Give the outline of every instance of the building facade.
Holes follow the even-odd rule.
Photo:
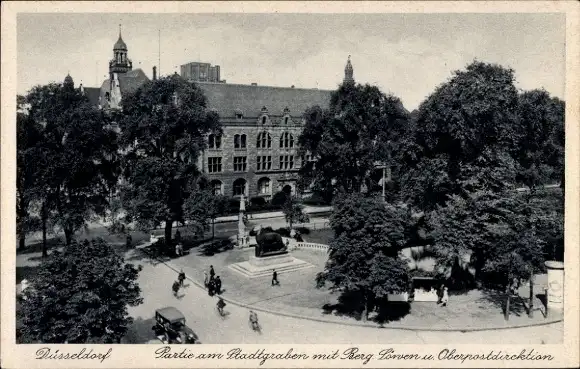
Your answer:
[[[268,201],[278,190],[295,194],[299,170],[304,160],[313,160],[308,155],[303,158],[298,155],[298,139],[305,125],[304,114],[307,109],[314,106],[328,107],[332,91],[326,90],[268,86],[233,84],[220,80],[220,67],[205,63],[192,62],[181,66],[182,77],[197,84],[207,97],[208,107],[218,113],[223,131],[220,136],[213,133],[207,135],[207,147],[200,155],[198,164],[200,169],[210,180],[215,193],[231,196],[261,197]],[[132,62],[128,57],[128,49],[119,31],[119,37],[113,48],[113,58],[109,63],[109,78],[97,89],[89,89],[92,102],[102,108],[119,108],[123,95],[134,91],[150,80],[141,69],[132,70]],[[354,82],[352,65],[349,56],[345,69],[344,82]],[[153,79],[156,79],[156,70],[153,66]]]
[[[298,171],[302,164],[302,158],[298,154],[298,139],[305,123],[303,114],[309,107],[317,105],[324,107],[330,102],[331,91],[250,85],[198,83],[208,100],[209,108],[215,110],[219,115],[223,132],[221,136],[209,134],[207,148],[200,157],[199,165],[210,180],[215,193],[234,196],[262,197],[268,201],[278,190],[295,193]]]

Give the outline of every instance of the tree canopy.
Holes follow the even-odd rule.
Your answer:
[[[288,195],[282,206],[282,210],[287,223],[291,230],[295,223],[304,223],[308,222],[310,218],[308,214],[304,212],[304,207],[301,202],[300,199],[295,196]]]
[[[476,61],[467,66],[466,70],[456,71],[451,79],[437,88],[420,106],[416,114],[416,118],[407,134],[404,147],[401,151],[400,158],[405,168],[402,177],[404,197],[414,206],[423,210],[433,210],[438,205],[443,205],[453,194],[465,197],[474,192],[487,190],[500,193],[512,186],[515,180],[516,168],[509,150],[516,140],[516,129],[518,101],[518,94],[514,84],[514,71],[497,65],[484,63]]]
[[[206,133],[220,131],[218,115],[207,108],[206,99],[200,89],[194,84],[186,81],[177,75],[173,75],[146,83],[133,94],[125,95],[122,101],[123,117],[120,123],[122,131],[122,143],[127,152],[124,173],[127,182],[122,192],[123,205],[126,210],[128,222],[134,221],[143,228],[153,228],[165,222],[165,238],[167,243],[171,244],[171,229],[174,221],[183,221],[183,205],[200,173],[197,162],[200,151],[206,146]]]
[[[375,86],[347,83],[342,85],[332,95],[329,107],[312,107],[305,112],[306,124],[299,138],[300,151],[302,155],[312,155],[314,161],[304,163],[301,172],[300,186],[304,188],[311,185],[312,189],[324,195],[328,201],[337,192],[358,192],[364,187],[372,189],[374,184],[371,178],[377,162],[394,165],[394,152],[398,150],[401,135],[405,132],[408,114],[397,97],[390,95],[386,95]]]
[[[21,136],[36,136],[34,148],[21,146],[19,164],[22,168],[18,172],[21,184],[28,183],[24,179],[28,174],[36,177],[34,190],[42,204],[41,212],[44,224],[50,218],[53,224],[64,230],[67,244],[71,243],[73,234],[86,224],[95,215],[103,215],[108,203],[107,197],[116,182],[114,172],[117,160],[117,148],[116,132],[106,129],[108,118],[105,113],[92,106],[86,97],[69,81],[62,85],[54,84],[34,87],[24,98],[22,102],[26,105],[25,121],[27,133],[22,132]],[[25,145],[31,145],[29,139]]]
[[[335,207],[330,219],[330,224],[334,232],[334,237],[329,244],[329,255],[325,270],[317,276],[318,287],[324,286],[326,282],[331,284],[331,289],[359,293],[362,298],[361,303],[368,314],[368,305],[375,299],[385,297],[390,293],[407,292],[409,278],[407,264],[398,257],[400,250],[406,242],[405,229],[406,211],[392,207],[387,207],[375,198],[365,196],[361,194],[351,194],[335,201]]]
[[[22,321],[21,337],[24,343],[119,343],[133,320],[128,313],[127,306],[135,306],[142,303],[141,292],[137,280],[140,269],[131,264],[125,263],[121,255],[116,254],[115,250],[101,239],[91,241],[73,242],[61,252],[57,251],[52,252],[39,267],[38,273],[31,277],[30,286],[23,293],[24,297],[18,312]]]
[[[565,106],[564,102],[557,98],[551,97],[546,90],[533,90],[524,92],[519,95],[518,113],[517,138],[513,152],[518,164],[518,180],[533,190],[538,186],[554,181],[561,182],[563,178],[564,162],[564,118]]]

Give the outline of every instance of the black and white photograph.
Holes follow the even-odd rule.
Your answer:
[[[206,345],[241,345],[234,358],[249,359],[243,345],[402,345],[564,345],[565,308],[578,308],[577,286],[566,290],[565,273],[577,273],[577,266],[564,262],[579,246],[567,241],[569,195],[577,201],[578,167],[570,168],[566,158],[570,123],[567,116],[567,18],[565,12],[290,12],[195,12],[194,3],[173,12],[63,12],[20,12],[15,16],[14,90],[2,100],[17,99],[13,118],[13,191],[2,190],[3,211],[9,194],[13,205],[2,216],[15,218],[10,244],[2,237],[2,255],[14,254],[12,296],[14,324],[7,335],[16,345],[43,344],[47,351],[31,353],[30,359],[51,358],[59,344],[104,345],[151,345],[151,359],[201,349]]]

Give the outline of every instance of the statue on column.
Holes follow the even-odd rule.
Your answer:
[[[242,194],[240,200],[240,205],[238,223],[238,247],[243,247],[247,246],[247,240],[245,226],[245,210],[246,212],[245,203],[245,198],[244,194]]]

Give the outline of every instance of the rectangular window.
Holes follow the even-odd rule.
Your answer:
[[[246,156],[242,156],[240,157],[234,157],[234,172],[243,172],[247,171],[247,158]]]
[[[294,156],[290,155],[283,155],[285,156],[280,156],[280,160],[279,165],[280,170],[286,170],[293,169],[294,165]]]
[[[208,172],[211,173],[217,173],[222,171],[222,158],[220,157],[212,157],[208,158]]]
[[[236,134],[235,136],[234,134],[234,148],[237,149],[246,149],[246,135],[244,134],[238,135],[240,134]]]
[[[260,171],[271,170],[272,162],[271,156],[257,156],[257,171]]]

